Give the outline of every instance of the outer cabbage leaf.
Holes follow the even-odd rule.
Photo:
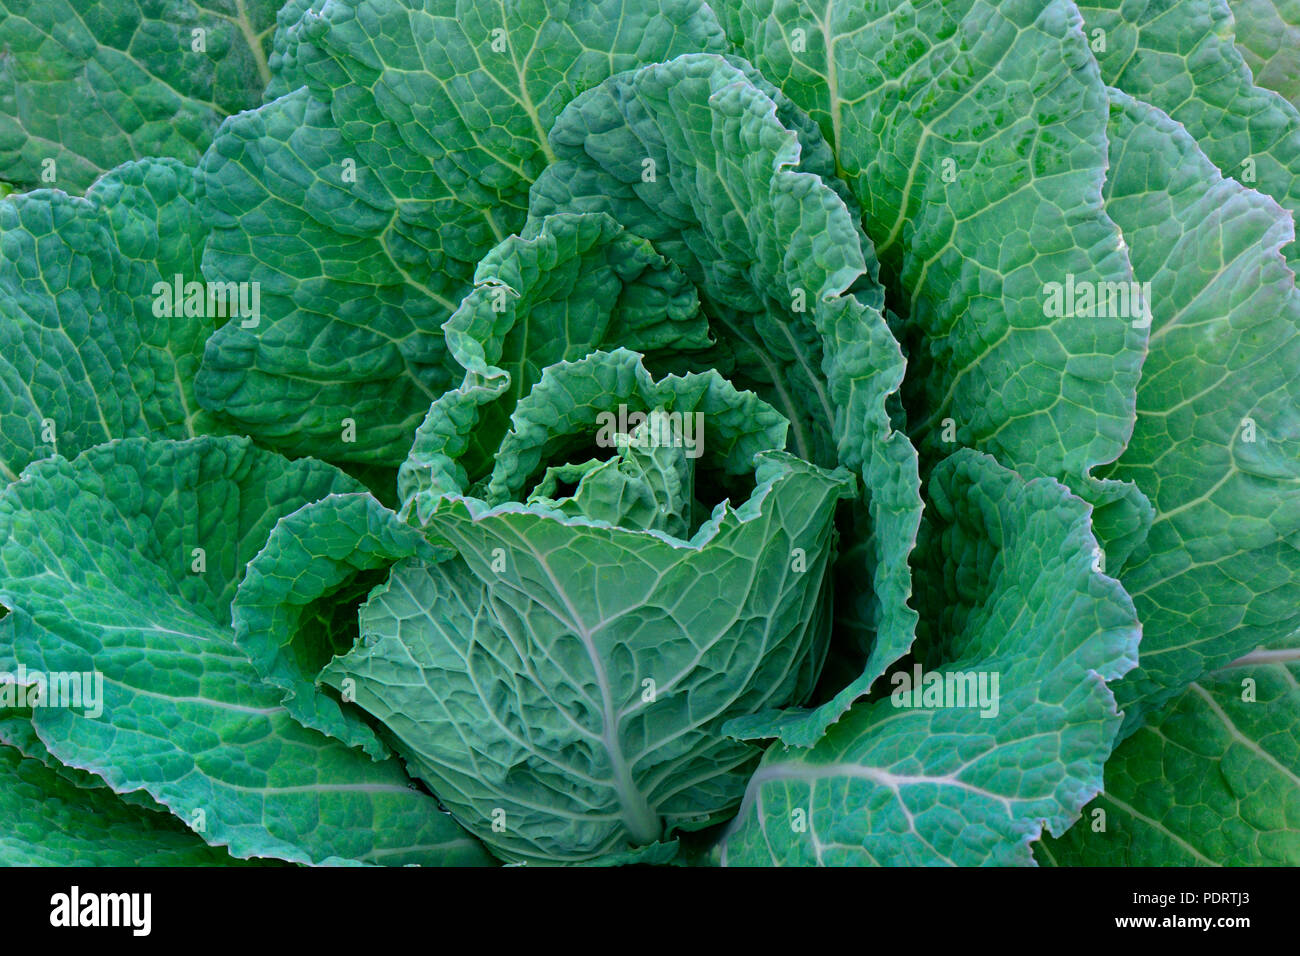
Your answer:
[[[305,30],[309,29],[315,19],[314,9],[319,5],[319,0],[288,0],[280,7],[276,17],[276,28],[268,61],[271,76],[263,95],[263,101],[268,103],[290,92],[300,84],[301,78],[296,61],[298,46]]]
[[[1300,3],[1295,0],[1234,0],[1231,9],[1235,27],[1234,38],[1236,46],[1250,68],[1256,84],[1284,96],[1295,108],[1300,109]]]
[[[1111,474],[1137,483],[1155,505],[1156,516],[1147,540],[1117,572],[1139,610],[1144,630],[1141,667],[1123,680],[1115,692],[1126,712],[1126,731],[1136,727],[1143,709],[1158,706],[1202,674],[1300,626],[1300,297],[1280,251],[1293,237],[1292,219],[1268,198],[1221,176],[1183,127],[1155,109],[1115,91],[1111,121],[1111,169],[1106,190],[1107,207],[1127,236],[1137,279],[1151,284],[1152,334],[1138,394],[1138,418],[1131,443]]]
[[[196,280],[203,233],[195,210],[196,188],[192,170],[171,159],[128,162],[97,181],[83,200],[49,189],[0,200],[0,476],[13,480],[29,462],[57,452],[70,457],[108,438],[139,436],[182,438],[221,428],[194,400],[191,384],[212,320],[203,316],[160,317],[154,314],[154,283]]]
[[[174,818],[128,806],[107,789],[81,789],[38,760],[25,757],[12,747],[0,747],[0,865],[11,866],[180,866],[233,865],[237,862],[221,849],[210,847]]]
[[[1118,747],[1105,772],[1106,789],[1084,813],[1083,819],[1060,840],[1046,841],[1036,849],[1039,861],[1059,865],[1146,866],[1299,865],[1300,859],[1300,651],[1292,634],[1192,683],[1183,694]]]
[[[462,822],[505,859],[578,862],[620,853],[714,821],[736,805],[760,749],[719,732],[728,717],[801,700],[811,691],[825,653],[829,591],[823,584],[833,549],[835,503],[852,491],[853,480],[775,450],[784,443],[785,421],[752,394],[738,392],[713,372],[654,380],[634,353],[618,350],[551,366],[517,406],[481,498],[466,495],[447,449],[461,448],[481,393],[468,386],[435,402],[426,425],[425,465],[432,476],[453,476],[439,495],[427,489],[419,513],[430,538],[455,548],[456,557],[436,563],[404,560],[361,611],[362,643],[326,668],[322,679],[338,688],[351,681],[356,701],[385,723],[400,754]],[[589,471],[570,496],[520,503],[536,475],[543,492],[557,493],[542,471],[620,408],[704,417],[702,455],[691,468],[753,477],[755,489],[738,507],[723,501],[687,540],[654,528],[615,526]],[[624,477],[650,474],[649,459],[664,461],[648,426],[623,442],[614,460],[628,464]],[[685,513],[684,496],[667,483],[644,490],[677,519]],[[689,449],[673,447],[682,466]]]
[[[111,793],[111,789],[105,781],[89,771],[60,763],[50,752],[38,735],[32,724],[32,707],[7,707],[0,711],[0,744],[15,750],[24,757],[36,760],[59,777],[67,784],[80,789],[101,789]],[[158,813],[167,814],[167,810],[144,791],[139,790],[116,794],[118,802]],[[7,675],[7,679],[17,685],[16,675]]]
[[[209,278],[260,281],[264,311],[262,329],[223,326],[209,343],[196,389],[204,406],[230,414],[251,434],[284,450],[340,460],[398,464],[432,399],[459,381],[459,369],[447,359],[439,328],[470,287],[475,265],[490,248],[523,225],[527,189],[552,156],[545,135],[567,100],[616,71],[690,50],[722,49],[726,42],[710,10],[697,0],[669,0],[649,5],[618,0],[578,0],[558,6],[539,1],[485,7],[467,0],[333,0],[318,13],[308,9],[288,31],[277,61],[287,95],[224,124],[202,164],[213,228],[203,267]],[[355,441],[344,440],[342,418],[355,422]]]
[[[1052,479],[1025,480],[982,455],[963,449],[934,468],[929,484],[932,502],[918,547],[918,602],[925,611],[927,659],[919,662],[930,674],[982,673],[999,676],[996,714],[960,707],[913,709],[896,706],[892,696],[858,704],[809,751],[792,751],[774,743],[751,780],[741,810],[719,844],[720,860],[726,865],[1005,865],[1031,862],[1030,843],[1046,830],[1059,835],[1076,819],[1080,808],[1101,789],[1103,763],[1110,754],[1120,719],[1108,684],[1134,665],[1141,630],[1131,602],[1117,582],[1097,572],[1088,506]]]
[[[309,460],[293,462],[254,448],[248,440],[203,438],[182,442],[122,439],[104,443],[70,462],[60,458],[34,464],[0,495],[0,599],[11,612],[0,621],[3,670],[103,675],[102,714],[52,705],[32,709],[32,725],[54,759],[95,774],[118,792],[143,790],[216,846],[226,846],[235,857],[268,856],[298,862],[468,863],[485,861],[484,853],[428,796],[416,791],[396,761],[379,762],[296,724],[233,642],[228,609],[242,571],[278,518],[312,499],[360,488],[335,468]]]
[[[1141,538],[1145,506],[1133,489],[1089,480],[1091,468],[1117,458],[1129,436],[1146,332],[1122,316],[1047,315],[1045,289],[1071,275],[1083,281],[1127,283],[1132,279],[1119,231],[1103,211],[1101,193],[1106,167],[1106,96],[1073,3],[1035,0],[895,3],[889,0],[845,4],[826,0],[729,0],[723,5],[730,35],[761,72],[819,123],[834,153],[836,167],[862,206],[863,221],[902,319],[898,330],[910,365],[902,393],[923,458],[939,460],[958,444],[975,447],[1029,477],[1053,476],[1111,512],[1099,518],[1115,528],[1108,544],[1118,554]]]
[[[0,118],[0,178],[30,189],[45,183],[79,193],[104,172],[126,160],[166,155],[193,164],[206,148],[222,118],[257,104],[270,76],[266,59],[279,0],[8,0],[0,12]]]
[[[1226,0],[1099,0],[1080,4],[1097,52],[1097,30],[1104,36],[1104,49],[1096,53],[1104,82],[1164,111],[1183,126],[1222,173],[1272,197],[1294,216],[1300,209],[1300,112],[1281,96],[1255,85],[1250,70],[1234,45],[1233,17]],[[1287,250],[1293,269],[1300,251],[1293,247]]]
[[[0,711],[0,771],[6,783],[0,791],[0,819],[4,824],[0,842],[0,859],[5,865],[120,866],[149,865],[243,865],[247,862],[205,844],[143,790],[115,794],[101,778],[87,771],[60,763],[46,748],[31,723],[32,709],[13,707]]]
[[[549,139],[558,161],[533,185],[530,215],[536,217],[559,210],[605,212],[651,241],[695,283],[715,335],[736,350],[736,384],[757,390],[793,422],[789,448],[807,460],[843,465],[861,474],[871,521],[861,534],[870,544],[854,574],[875,589],[865,610],[854,605],[846,616],[875,635],[869,657],[857,679],[814,712],[754,715],[731,730],[752,737],[779,735],[789,742],[810,744],[911,644],[915,624],[907,559],[921,516],[915,451],[891,421],[888,405],[902,380],[904,359],[882,316],[883,298],[870,248],[840,195],[822,181],[834,168],[823,139],[746,62],[698,53],[617,76],[573,100],[556,122]]]
[[[249,563],[231,608],[236,643],[267,682],[283,690],[283,705],[299,723],[335,737],[378,758],[389,753],[369,725],[355,712],[319,690],[315,677],[334,656],[350,650],[358,636],[356,610],[371,589],[383,583],[389,565],[402,558],[435,559],[436,552],[419,531],[401,521],[370,494],[334,494],[309,503],[278,521],[264,546]]]

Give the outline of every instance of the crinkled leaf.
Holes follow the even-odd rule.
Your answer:
[[[1270,199],[1220,175],[1183,127],[1155,109],[1115,91],[1111,122],[1111,170],[1106,191],[1107,206],[1129,241],[1136,278],[1149,283],[1153,320],[1150,345],[1138,394],[1138,418],[1131,443],[1111,474],[1137,483],[1154,504],[1157,514],[1146,541],[1117,572],[1139,609],[1144,629],[1141,666],[1116,688],[1130,729],[1137,725],[1142,709],[1160,705],[1198,676],[1300,626],[1300,312],[1300,294],[1280,252],[1293,235],[1292,219]]]
[[[566,516],[583,517],[626,529],[659,531],[671,537],[688,538],[695,523],[693,513],[695,456],[674,433],[674,420],[663,409],[656,409],[628,435],[615,435],[619,454],[603,461],[594,459],[577,466],[563,465],[548,469],[543,480],[530,493],[525,504],[560,512]],[[565,484],[575,485],[571,495],[562,494]]]
[[[592,860],[712,822],[735,805],[760,749],[719,733],[728,717],[803,700],[812,689],[828,638],[826,572],[833,548],[835,502],[852,491],[852,480],[772,449],[784,443],[784,421],[751,394],[739,393],[714,373],[653,380],[636,355],[622,350],[551,366],[516,408],[483,501],[449,489],[421,512],[426,533],[458,554],[442,562],[403,561],[361,611],[362,644],[327,667],[323,678],[334,686],[354,680],[357,701],[386,724],[400,753],[459,819],[505,859]],[[689,540],[511,500],[526,492],[530,477],[619,406],[704,416],[701,468],[753,475],[754,491],[738,506],[723,501]]]
[[[791,420],[790,449],[807,460],[841,464],[861,474],[872,520],[871,551],[862,557],[858,578],[874,581],[875,599],[866,610],[875,642],[863,674],[816,712],[754,717],[736,732],[810,744],[911,643],[916,615],[906,604],[911,588],[907,562],[920,514],[916,456],[905,436],[893,429],[886,403],[903,378],[903,358],[881,314],[884,293],[875,281],[875,257],[840,195],[822,180],[834,170],[825,142],[795,108],[743,61],[698,53],[615,77],[575,99],[559,117],[549,139],[558,160],[533,186],[530,213],[535,217],[559,210],[606,212],[637,233],[646,236],[698,286],[712,330],[737,352],[736,384],[755,389]]]
[[[759,70],[818,121],[833,150],[838,172],[852,186],[887,283],[903,310],[902,335],[910,364],[903,392],[923,454],[936,461],[959,444],[974,446],[1028,476],[1054,476],[1093,500],[1122,506],[1127,524],[1140,524],[1141,503],[1130,490],[1087,482],[1091,468],[1117,458],[1129,435],[1145,334],[1127,317],[1047,316],[1045,287],[1072,274],[1085,281],[1128,283],[1132,278],[1118,230],[1102,209],[1101,191],[1106,169],[1106,96],[1073,3],[1035,0],[895,3],[891,0],[844,4],[820,0],[732,0],[724,5],[729,33]]]
[[[268,60],[271,76],[263,95],[263,101],[268,103],[290,92],[302,83],[296,60],[298,46],[302,39],[304,31],[309,29],[315,20],[316,8],[322,5],[319,0],[286,0],[276,14],[276,29],[272,39],[271,50]]]
[[[382,583],[388,567],[399,559],[417,556],[430,561],[436,553],[423,536],[368,494],[332,494],[281,518],[242,578],[231,609],[236,643],[267,682],[283,690],[284,707],[301,723],[380,757],[388,752],[361,717],[317,689],[316,676],[334,656],[350,650],[358,636],[356,612],[371,588]]]
[[[427,796],[414,789],[396,761],[380,762],[296,724],[233,641],[228,608],[242,573],[278,518],[311,500],[359,488],[335,468],[309,460],[289,462],[242,439],[205,438],[182,442],[121,439],[97,446],[71,462],[60,458],[34,464],[0,495],[0,599],[11,611],[0,623],[4,670],[103,675],[102,713],[67,707],[34,707],[32,722],[48,752],[63,763],[90,771],[121,793],[143,789],[213,845],[227,847],[236,857],[267,856],[300,862],[465,863],[483,860],[482,850]]]
[[[318,12],[308,9],[286,34],[277,62],[286,96],[226,122],[202,164],[214,229],[203,264],[208,278],[261,282],[264,325],[255,331],[227,323],[210,341],[196,388],[203,404],[233,416],[251,434],[284,450],[342,460],[399,463],[432,399],[460,380],[450,372],[440,327],[470,287],[477,261],[523,224],[528,187],[551,158],[545,135],[566,101],[617,71],[691,50],[722,49],[725,42],[711,11],[698,0],[668,0],[647,6],[622,0],[578,0],[559,6],[539,2],[486,6],[466,0],[333,0]],[[342,437],[344,417],[355,421],[355,441]]]
[[[1233,17],[1235,45],[1250,68],[1256,84],[1279,94],[1300,110],[1300,3],[1295,0],[1234,0],[1230,8]]]
[[[0,177],[29,189],[46,184],[81,193],[102,173],[127,160],[166,155],[192,164],[208,145],[219,123],[228,115],[256,105],[269,78],[266,59],[279,0],[7,0],[0,15]]]
[[[133,826],[139,831],[146,831],[151,825],[165,831],[172,827],[184,831],[177,820],[172,819],[169,811],[144,790],[120,792],[115,794],[104,780],[90,771],[62,763],[50,752],[32,724],[32,707],[12,707],[0,710],[0,743],[7,749],[16,750],[24,760],[36,761],[60,780],[59,784],[50,783],[48,777],[33,774],[33,787],[41,783],[50,795],[66,793],[68,801],[75,802],[77,797],[68,789],[102,791],[88,798],[92,807],[109,805],[106,796],[119,805],[146,811]],[[109,815],[120,819],[132,819],[120,810],[111,810]],[[234,864],[234,859],[225,853],[215,858],[226,864]],[[167,822],[151,821],[153,815],[162,815],[168,818]],[[78,813],[69,807],[68,816],[74,820]],[[27,773],[22,766],[16,766],[19,777]],[[6,678],[17,683],[17,674],[7,674]],[[15,812],[19,814],[22,804],[15,803]],[[195,846],[207,846],[195,837]],[[211,853],[199,857],[211,859]]]
[[[1101,787],[1103,764],[1111,752],[1120,717],[1108,684],[1136,662],[1140,628],[1131,602],[1118,583],[1094,570],[1096,541],[1091,531],[1088,506],[1052,479],[1025,480],[982,455],[962,450],[936,467],[930,478],[931,503],[918,548],[917,603],[924,609],[926,674],[983,676],[991,709],[959,706],[912,708],[896,706],[894,696],[859,703],[810,750],[797,751],[773,744],[752,779],[738,815],[721,842],[721,861],[729,865],[929,865],[1028,864],[1031,843],[1045,831],[1062,834]],[[909,702],[895,676],[890,678],[899,700]]]
[[[1045,841],[1035,852],[1041,862],[1059,865],[1145,866],[1300,865],[1300,655],[1296,635],[1290,635],[1192,683],[1183,694],[1118,747],[1105,770],[1105,789],[1063,839]]]
[[[727,476],[751,476],[757,454],[783,447],[788,423],[777,411],[749,392],[741,392],[715,372],[670,375],[656,381],[645,367],[642,356],[623,348],[608,352],[593,352],[578,360],[549,367],[531,391],[518,402],[511,416],[511,430],[504,435],[494,457],[494,468],[481,487],[488,504],[497,505],[518,499],[531,489],[543,465],[584,442],[593,431],[597,446],[614,447],[618,441],[616,417],[621,408],[648,413],[661,410],[683,416],[697,414],[703,417],[696,450],[705,463]],[[456,405],[440,402],[431,409],[430,418],[435,420]],[[442,497],[465,490],[456,485],[443,491]],[[448,399],[466,394],[464,389],[444,397]],[[682,444],[695,439],[683,432]],[[603,419],[605,415],[616,416],[614,421]]]
[[[1233,17],[1226,0],[1091,0],[1080,5],[1096,52],[1099,32],[1106,46],[1096,53],[1104,82],[1162,110],[1184,126],[1210,161],[1224,174],[1273,198],[1293,215],[1300,211],[1300,112],[1280,95],[1255,85],[1251,72],[1234,44]],[[1288,248],[1293,269],[1299,261],[1300,249]]]
[[[473,482],[489,471],[516,404],[538,380],[543,369],[557,362],[576,360],[597,349],[622,347],[656,355],[706,347],[710,342],[694,289],[677,268],[657,253],[648,241],[625,231],[609,216],[560,214],[535,221],[491,250],[478,267],[474,286],[445,326],[448,353],[467,377],[458,391],[439,398],[440,413],[427,416],[399,473],[399,492],[404,503],[444,483],[430,468],[448,441],[455,442],[454,467],[464,474],[452,483]],[[442,430],[453,419],[457,424],[453,434]]]
[[[36,759],[26,757],[11,747],[0,745],[0,864],[7,866],[182,866],[233,865],[238,862],[220,849],[209,846],[174,818],[128,806],[107,789],[81,789]]]
[[[608,340],[651,350],[697,348],[708,344],[707,329],[698,314],[694,289],[644,241],[625,232],[608,216],[554,216],[495,247],[479,266],[477,284],[446,326],[451,351],[464,365],[500,386],[499,393],[471,390],[484,401],[464,434],[469,442],[457,464],[478,478],[490,467],[517,398],[537,380],[541,369],[565,358],[579,358]],[[286,704],[300,721],[374,753],[383,752],[370,727],[314,690],[315,675],[330,658],[352,646],[355,630],[322,628],[322,620],[354,623],[357,593],[375,582],[373,576],[404,556],[432,557],[421,536],[372,499],[318,501],[283,521],[250,568],[234,607],[237,638],[269,681],[287,690]],[[402,470],[406,495],[426,485],[427,470],[418,466],[419,450]],[[441,405],[468,397],[459,391],[440,399]],[[416,439],[419,449],[433,436]]]
[[[57,452],[70,457],[108,438],[138,436],[181,438],[221,428],[195,402],[191,385],[205,339],[215,320],[201,316],[155,316],[155,283],[195,280],[203,232],[195,207],[196,189],[192,170],[171,159],[127,163],[98,180],[83,199],[46,189],[0,201],[0,474],[12,480],[30,462]]]
[[[0,710],[0,744],[16,750],[24,757],[36,760],[73,787],[84,789],[111,789],[106,782],[91,772],[64,764],[52,755],[32,725],[32,707],[11,707]],[[169,812],[143,790],[117,793],[118,800],[125,804],[164,814]],[[17,674],[6,676],[16,685]]]

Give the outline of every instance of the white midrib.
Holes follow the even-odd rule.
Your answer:
[[[527,114],[538,135],[538,143],[549,166],[558,160],[549,144],[549,125],[543,122],[531,95],[527,82],[528,63],[536,47],[537,40],[541,35],[540,27],[535,34],[529,49],[525,55],[522,64],[518,61],[513,42],[510,45],[511,62],[518,78],[520,95],[514,97]],[[502,0],[498,5],[501,11],[503,24],[507,17],[506,3]]]
[[[253,57],[263,84],[268,84],[272,78],[268,62],[262,48],[260,39],[253,27],[246,9],[245,0],[236,0],[237,15],[234,22],[243,35]]]
[[[842,179],[849,179],[840,163],[842,134],[842,106],[839,94],[835,48],[836,37],[831,32],[831,22],[835,5],[834,0],[828,0],[823,18],[820,24],[827,52],[827,62],[826,77],[829,96],[829,108],[831,127],[831,146],[837,174]]]
[[[1251,652],[1225,665],[1223,669],[1268,664],[1300,662],[1300,647],[1295,648],[1273,649],[1259,649]]]
[[[611,781],[620,805],[622,818],[633,840],[639,844],[657,843],[662,835],[662,823],[634,781],[618,736],[618,721],[613,702],[607,671],[597,652],[590,629],[586,627],[545,560],[533,553],[538,563],[543,569],[555,592],[563,603],[572,628],[584,646],[596,677],[601,697],[602,725],[600,740],[611,762]]]

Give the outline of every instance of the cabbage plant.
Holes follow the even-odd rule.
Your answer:
[[[1134,865],[1300,864],[1300,325],[1294,218],[1300,207],[1299,64],[1285,4],[947,0],[637,0],[348,0],[154,4],[7,0],[0,16],[0,390],[0,862],[53,864]]]

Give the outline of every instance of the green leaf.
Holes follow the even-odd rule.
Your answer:
[[[303,33],[314,23],[316,15],[314,9],[319,4],[319,0],[288,0],[280,8],[276,16],[276,29],[272,39],[271,52],[268,60],[271,76],[263,95],[263,102],[268,103],[290,92],[299,85],[300,76],[296,62],[298,45],[302,42]]]
[[[222,118],[257,104],[269,78],[266,60],[278,0],[167,0],[7,0],[0,16],[0,167],[6,180],[26,188],[52,184],[75,193],[85,190],[98,176],[126,160],[165,155],[191,164],[203,153]]]
[[[25,758],[34,759],[58,776],[67,784],[80,789],[94,789],[112,791],[101,778],[85,770],[61,764],[49,751],[32,726],[32,707],[7,707],[0,711],[0,743],[19,752]],[[168,811],[144,791],[132,791],[117,794],[117,799],[122,803],[165,815]],[[16,673],[0,675],[16,692],[18,685]]]
[[[1235,23],[1234,35],[1235,45],[1252,71],[1255,84],[1284,96],[1295,108],[1300,109],[1300,3],[1295,0],[1236,0],[1230,9]]]
[[[1300,112],[1283,98],[1254,84],[1251,72],[1234,45],[1233,16],[1226,0],[1103,0],[1080,4],[1096,51],[1098,30],[1104,37],[1105,49],[1096,53],[1104,82],[1164,111],[1184,127],[1211,162],[1225,175],[1272,197],[1294,216],[1300,209]],[[1287,251],[1293,270],[1300,262],[1300,250],[1290,246]]]
[[[608,352],[593,352],[576,361],[559,363],[547,369],[535,387],[514,407],[510,430],[503,438],[494,457],[494,468],[482,486],[485,500],[495,506],[523,497],[543,464],[561,456],[593,430],[596,447],[617,447],[621,433],[615,420],[601,419],[625,408],[651,415],[660,410],[684,416],[696,413],[705,417],[694,437],[682,428],[682,446],[714,471],[733,478],[752,475],[758,454],[782,448],[789,423],[776,411],[751,393],[739,391],[715,372],[667,376],[656,382],[643,365],[643,357],[624,348]],[[430,410],[431,419],[445,412],[441,401]],[[448,399],[466,394],[464,388],[443,398]],[[840,475],[839,484],[852,484],[846,475]]]
[[[278,520],[265,545],[249,563],[231,608],[235,641],[267,683],[282,689],[284,706],[298,722],[360,748],[378,759],[389,752],[359,715],[317,689],[317,674],[337,654],[347,653],[358,637],[356,611],[370,589],[383,583],[389,565],[408,556],[434,561],[436,552],[423,536],[368,494],[334,494],[308,504]]]
[[[1085,811],[1082,820],[1061,839],[1044,841],[1036,850],[1040,861],[1057,865],[1114,866],[1299,865],[1300,857],[1300,651],[1292,634],[1192,683],[1185,692],[1117,748],[1105,771],[1106,790]]]
[[[1131,274],[1118,230],[1101,207],[1106,165],[1106,96],[1073,3],[1035,0],[895,3],[891,0],[844,4],[821,0],[733,0],[724,5],[729,33],[760,71],[817,121],[831,146],[838,172],[852,186],[887,284],[903,311],[902,337],[910,368],[902,391],[923,456],[934,462],[962,444],[984,451],[1028,477],[1052,476],[1097,502],[1119,499],[1129,513],[1142,507],[1131,491],[1088,482],[1091,468],[1117,458],[1130,433],[1145,333],[1125,317],[1047,316],[1045,288],[1069,275],[1092,282],[1129,282]]]
[[[380,232],[390,223],[401,226],[395,202],[382,191],[368,167],[358,166],[355,183],[345,183],[343,161],[355,152],[335,128],[326,106],[301,89],[224,124],[198,169],[207,191],[203,212],[213,225],[202,264],[208,280],[258,282],[261,309],[257,326],[231,321],[209,339],[194,387],[203,407],[227,413],[252,435],[289,453],[376,464],[397,464],[430,401],[453,384],[439,327],[454,303],[426,290],[439,268],[435,261],[419,268],[429,274],[407,278],[427,251],[407,240],[390,249]],[[350,420],[355,434],[344,434]]]
[[[225,124],[202,164],[213,231],[203,265],[208,278],[261,282],[264,326],[252,331],[228,323],[211,340],[196,388],[205,407],[229,413],[251,434],[283,450],[342,460],[398,464],[432,399],[459,381],[459,369],[447,360],[440,327],[471,287],[475,265],[492,247],[522,226],[529,187],[551,158],[545,135],[567,101],[612,73],[694,49],[723,49],[726,42],[709,8],[697,0],[668,0],[648,6],[621,0],[578,0],[559,6],[535,1],[487,7],[464,0],[341,0],[307,12],[285,35],[277,89],[295,91]],[[355,420],[355,442],[341,438],[342,418]]]
[[[601,214],[576,215],[560,214],[530,223],[519,236],[511,236],[487,253],[476,272],[474,285],[445,326],[447,352],[471,378],[462,396],[453,399],[468,416],[460,426],[456,465],[472,484],[488,472],[517,402],[539,380],[542,370],[558,362],[579,359],[595,350],[622,347],[659,356],[709,346],[708,328],[699,313],[696,292],[678,268],[659,255],[647,240],[624,231],[612,218]],[[399,474],[399,492],[404,502],[429,489],[434,481],[426,457],[439,451],[441,439],[422,426]]]
[[[1131,443],[1111,475],[1135,482],[1150,498],[1157,513],[1146,542],[1116,571],[1138,607],[1144,630],[1141,667],[1123,680],[1115,692],[1126,712],[1126,730],[1138,726],[1142,709],[1159,706],[1198,676],[1300,626],[1300,293],[1280,251],[1293,235],[1292,219],[1270,199],[1220,176],[1184,128],[1154,108],[1115,91],[1111,116],[1111,170],[1106,191],[1107,208],[1128,237],[1136,279],[1150,284],[1151,338],[1138,395],[1138,418]]]
[[[237,438],[204,438],[183,442],[122,439],[100,445],[70,462],[60,458],[36,463],[0,495],[0,599],[11,611],[1,622],[4,671],[103,676],[98,707],[33,707],[33,727],[53,758],[95,774],[117,792],[143,790],[216,846],[226,846],[235,857],[268,856],[296,862],[467,863],[483,861],[482,849],[415,788],[395,761],[380,762],[298,725],[280,704],[281,691],[265,684],[234,642],[228,610],[240,576],[278,518],[313,500],[360,487],[330,466],[309,460],[290,462]]]
[[[659,410],[706,414],[710,425],[706,448],[720,473],[731,477],[750,474],[756,454],[783,446],[789,425],[782,416],[751,393],[737,391],[717,373],[672,375],[657,383],[643,365],[644,357],[623,348],[608,352],[595,352],[549,367],[531,391],[514,406],[510,431],[503,436],[494,455],[493,471],[474,486],[494,505],[522,497],[535,477],[547,486],[540,469],[556,455],[570,452],[586,431],[596,431],[597,446],[613,447],[617,440],[617,416],[621,406],[644,413]],[[471,363],[463,386],[444,395],[432,405],[403,471],[410,476],[402,510],[422,527],[445,497],[465,494],[470,479],[459,462],[477,425],[479,407],[497,400],[510,386],[511,374],[487,365],[468,347],[463,353]],[[601,419],[606,413],[616,417],[606,425]]]
[[[834,168],[824,142],[805,117],[743,61],[697,53],[614,77],[573,101],[558,118],[550,136],[557,160],[532,187],[530,214],[535,217],[559,211],[607,212],[632,231],[647,237],[696,284],[713,332],[737,353],[735,383],[758,392],[791,421],[790,450],[806,460],[843,465],[862,475],[870,515],[869,550],[854,569],[859,580],[874,581],[874,598],[852,623],[875,634],[870,657],[857,679],[815,712],[755,715],[732,729],[746,736],[779,736],[790,742],[811,743],[911,644],[916,614],[906,603],[911,590],[907,558],[921,517],[916,455],[905,435],[893,429],[888,406],[903,377],[903,357],[882,316],[883,299],[871,250],[842,197],[823,180]]]
[[[0,201],[0,476],[12,480],[32,461],[57,452],[69,457],[112,437],[182,438],[222,428],[196,404],[190,385],[213,320],[200,315],[156,315],[157,282],[174,288],[176,275],[185,283],[199,278],[197,265],[204,233],[196,211],[196,187],[192,170],[171,159],[127,163],[98,180],[83,199],[45,189]]]
[[[550,137],[557,160],[533,187],[530,209],[532,219],[559,211],[606,212],[632,231],[647,238],[697,286],[714,331],[759,368],[745,373],[746,362],[737,360],[736,371],[743,374],[791,421],[791,450],[809,461],[835,462],[835,399],[825,381],[822,334],[841,314],[844,326],[882,324],[883,291],[874,282],[875,263],[853,216],[818,175],[829,174],[829,156],[815,128],[788,126],[790,105],[745,62],[705,54],[689,55],[612,78],[576,99],[557,120]],[[861,298],[844,295],[857,282]]]
[[[422,512],[426,534],[458,555],[440,562],[402,561],[361,611],[362,643],[327,667],[322,679],[336,688],[351,677],[358,703],[386,723],[399,753],[462,823],[504,858],[576,862],[601,858],[714,822],[735,805],[760,749],[719,733],[728,717],[806,699],[820,668],[828,635],[826,573],[833,550],[835,503],[851,492],[852,480],[775,450],[784,440],[784,421],[769,407],[711,373],[653,380],[635,354],[620,350],[551,366],[516,408],[483,499],[449,488]],[[518,502],[543,463],[555,461],[619,408],[704,415],[697,474],[751,475],[755,488],[736,505],[724,500],[689,538],[612,524],[605,518]],[[720,498],[716,483],[696,480],[696,498]],[[642,450],[625,442],[618,455],[628,462]],[[434,405],[431,419],[457,407],[449,400]],[[452,473],[446,460],[434,472]]]
[[[982,710],[970,707],[971,699],[923,700],[915,707],[896,671],[892,696],[858,704],[810,750],[793,751],[773,743],[753,777],[735,820],[722,839],[719,856],[726,865],[1002,865],[1031,863],[1030,844],[1045,830],[1061,834],[1101,787],[1103,763],[1110,754],[1120,719],[1108,684],[1136,662],[1140,628],[1131,602],[1117,583],[1094,570],[1096,543],[1090,528],[1089,507],[1052,479],[1025,480],[987,457],[964,449],[935,467],[930,480],[931,504],[918,549],[917,599],[927,626],[917,667],[933,679],[962,675],[985,681]]]
[[[238,862],[219,848],[210,847],[173,818],[128,806],[107,789],[81,789],[35,759],[25,757],[12,747],[0,746],[0,860],[4,866],[183,866],[234,865]]]
[[[546,475],[527,498],[526,504],[633,530],[655,530],[676,538],[688,538],[695,523],[693,514],[694,458],[682,442],[674,441],[673,420],[663,409],[655,409],[628,435],[615,435],[619,454],[603,461],[596,458],[577,466],[563,465],[547,469]],[[567,482],[576,485],[571,495],[565,495],[562,489]]]
[[[626,233],[606,215],[554,216],[495,247],[479,266],[477,284],[447,324],[449,347],[464,365],[501,385],[500,394],[475,393],[484,399],[465,435],[468,443],[457,464],[478,479],[490,468],[518,396],[527,392],[544,368],[567,358],[579,358],[609,341],[657,351],[699,348],[709,343],[692,286],[644,240]],[[417,555],[429,561],[435,552],[418,533],[368,496],[345,496],[317,501],[283,520],[250,567],[233,607],[237,638],[265,678],[286,691],[285,704],[300,722],[378,755],[385,751],[368,725],[315,690],[316,675],[335,653],[345,652],[354,642],[356,604],[396,559]],[[418,451],[402,471],[406,497],[427,486]]]

